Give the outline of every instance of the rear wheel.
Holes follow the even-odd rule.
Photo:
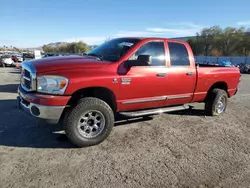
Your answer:
[[[76,107],[74,107],[70,113],[65,117],[64,126],[66,134],[71,142],[79,147],[83,147],[87,146],[96,145],[102,142],[108,137],[111,132],[114,125],[114,115],[112,110],[108,104],[98,98],[88,97],[89,98],[84,98],[80,100]]]
[[[206,115],[213,116],[217,116],[221,114],[226,111],[227,106],[228,96],[226,91],[222,89],[213,89],[209,95],[205,103],[205,111]]]

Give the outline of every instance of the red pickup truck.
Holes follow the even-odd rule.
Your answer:
[[[71,142],[80,147],[99,144],[107,138],[113,128],[116,115],[118,114],[129,117],[140,117],[172,111],[184,110],[188,108],[188,103],[201,102],[205,102],[205,111],[207,115],[218,115],[222,113],[226,110],[228,97],[229,98],[236,94],[240,78],[240,73],[238,68],[234,67],[224,67],[204,65],[196,65],[192,51],[188,43],[181,41],[162,38],[129,38],[116,38],[104,43],[82,56],[68,56],[44,58],[25,62],[22,65],[20,85],[18,89],[18,107],[35,117],[47,120],[50,123],[63,123],[66,134]]]

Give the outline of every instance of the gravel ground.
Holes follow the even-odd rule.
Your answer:
[[[160,115],[143,121],[139,119],[117,122],[113,132],[106,141],[99,145],[87,148],[76,148],[69,143],[66,137],[58,126],[48,125],[30,120],[16,109],[16,91],[19,73],[13,68],[0,68],[0,187],[95,187],[183,187],[250,187],[250,83],[250,75],[243,75],[239,93],[230,100],[227,112],[219,117],[205,117],[202,110],[202,106],[198,106],[193,110]]]

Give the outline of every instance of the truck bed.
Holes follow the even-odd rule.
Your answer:
[[[197,78],[196,89],[195,87],[194,97],[192,101],[198,102],[202,102],[206,96],[207,93],[211,87],[215,84],[220,84],[224,86],[228,91],[230,97],[234,95],[237,89],[235,86],[237,86],[239,82],[240,78],[240,72],[239,68],[235,67],[226,67],[214,65],[210,65],[202,64],[204,65],[199,64],[199,66],[196,66]]]
[[[225,67],[220,65],[208,64],[196,64],[196,67]],[[228,67],[226,67],[226,68],[230,68]],[[232,65],[232,67],[233,67],[233,66]]]

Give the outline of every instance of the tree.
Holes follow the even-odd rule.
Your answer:
[[[188,42],[192,49],[194,54],[197,55],[203,55],[204,49],[203,51],[204,47],[204,43],[201,38],[199,33],[197,33],[195,37],[189,38],[187,42]]]
[[[239,28],[228,27],[224,29],[218,26],[212,26],[214,27],[205,28],[200,31],[196,36],[188,40],[189,43],[194,52],[195,55],[200,55],[202,54],[206,56],[213,55],[222,56],[239,55],[239,56],[243,55],[245,56],[250,55],[250,32],[249,28],[248,30],[244,28],[243,27]]]
[[[195,39],[189,38],[187,41],[192,49],[194,54],[198,54],[197,50],[198,46],[198,45],[197,41],[193,40]]]
[[[237,55],[237,47],[238,47],[240,43],[242,43],[245,30],[244,28],[240,28],[238,29],[231,27],[227,27],[219,33],[216,33],[215,36],[215,41],[217,48],[221,51],[224,56],[235,55]]]
[[[85,43],[80,41],[80,43],[79,41],[76,45],[77,52],[75,53],[85,53],[89,51],[90,49],[90,47]]]
[[[250,29],[248,29],[243,36],[241,42],[237,45],[238,53],[243,53],[244,56],[249,56],[250,54]]]
[[[222,56],[223,55],[221,51],[217,48],[213,48],[211,51],[211,56]]]
[[[218,26],[212,26],[214,27],[206,28],[202,29],[201,34],[200,32],[200,37],[203,44],[204,51],[204,55],[207,56],[211,54],[212,50],[216,44],[215,37],[221,33],[222,31],[220,27]]]
[[[51,46],[45,45],[42,47],[44,52],[49,52],[66,53],[85,53],[89,51],[90,49],[90,47],[85,43],[81,41],[79,42],[74,42],[59,46],[53,46],[55,47]]]

